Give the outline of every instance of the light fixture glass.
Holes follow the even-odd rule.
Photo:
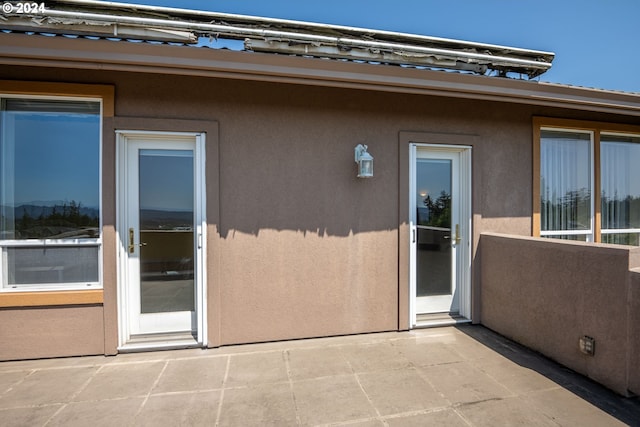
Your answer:
[[[373,158],[367,151],[368,146],[359,144],[355,148],[355,161],[358,166],[358,178],[368,178],[373,177]]]

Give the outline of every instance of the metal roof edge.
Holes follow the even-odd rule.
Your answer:
[[[555,54],[553,52],[462,40],[367,28],[323,23],[237,14],[171,7],[166,7],[99,0],[51,0],[49,4],[71,5],[77,7],[86,7],[104,10],[124,10],[145,12],[210,20],[219,19],[231,23],[237,23],[276,26],[294,29],[321,31],[332,31],[362,35],[369,37],[381,36],[385,38],[400,38],[417,42],[430,42],[446,44],[459,44],[469,47],[490,50],[507,50],[514,53],[536,57],[540,56],[553,58]]]
[[[194,44],[202,37],[264,42],[259,51],[280,54],[292,54],[291,45],[301,48],[296,54],[323,57],[376,60],[379,52],[394,55],[400,54],[407,65],[421,66],[430,61],[440,68],[471,71],[481,74],[493,73],[499,76],[505,76],[511,73],[528,76],[531,80],[551,69],[554,53],[527,49],[379,30],[239,15],[214,12],[87,0],[50,0],[45,7],[31,8],[24,13],[10,7],[0,19],[0,28],[10,30],[44,32],[63,34],[83,34],[101,37],[122,37],[153,41],[168,41],[172,38],[180,38]],[[328,48],[321,52],[315,52],[316,47]],[[256,50],[246,44],[244,50]],[[284,46],[271,42],[284,42]],[[308,54],[307,49],[314,51]]]
[[[640,92],[639,92],[611,89],[592,87],[577,85],[561,83],[553,82],[548,82],[540,79],[539,84],[546,86],[550,86],[555,88],[558,90],[564,89],[575,90],[577,89],[582,90],[586,90],[590,92],[601,93],[603,94],[614,95],[618,94],[623,95],[640,96]]]
[[[549,106],[636,116],[640,116],[640,94],[588,89],[530,81],[495,78],[484,76],[334,60],[324,60],[292,56],[143,43],[118,42],[56,36],[47,37],[0,33],[0,64],[47,67],[106,70],[214,77],[369,90],[402,93],[409,93]]]

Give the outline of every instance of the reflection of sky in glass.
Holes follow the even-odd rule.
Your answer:
[[[189,150],[140,150],[139,167],[140,203],[140,209],[146,209],[182,212],[192,211],[194,203],[194,185],[193,152]]]
[[[443,159],[418,159],[417,162],[416,198],[418,207],[424,206],[423,202],[428,194],[434,201],[440,196],[443,191],[448,195],[451,195],[451,161]]]
[[[64,202],[76,201],[85,207],[99,207],[99,116],[91,114],[24,112],[7,111],[3,113],[2,157],[3,178],[13,174],[14,182],[13,200],[4,200],[8,204],[17,205],[34,202],[41,205]],[[8,159],[13,155],[13,163]]]

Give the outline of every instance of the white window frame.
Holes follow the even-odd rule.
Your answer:
[[[590,163],[589,167],[590,195],[590,230],[544,230],[540,227],[540,237],[563,236],[586,236],[586,242],[595,242],[595,160],[595,132],[591,130],[551,127],[542,126],[540,129],[540,145],[542,145],[542,132],[546,131],[555,132],[577,133],[590,135]],[[542,161],[540,158],[540,167],[542,170]],[[542,174],[540,170],[540,178]]]
[[[609,229],[601,228],[601,235],[626,234],[636,234],[640,235],[640,228],[618,229]],[[602,146],[603,138],[607,136],[636,138],[640,139],[640,134],[627,133],[615,132],[609,132],[605,131],[600,133],[600,146]],[[602,179],[602,169],[600,172],[600,179]],[[631,141],[629,144],[633,144]],[[600,166],[601,170],[602,168],[601,164]]]
[[[18,99],[50,100],[96,102],[100,105],[98,141],[98,165],[99,228],[100,232],[98,238],[72,239],[26,239],[22,240],[12,239],[0,240],[0,293],[21,292],[35,292],[69,290],[91,290],[103,288],[103,217],[102,194],[102,153],[103,144],[102,135],[104,112],[103,98],[86,97],[12,94],[0,93],[0,101],[5,98]],[[30,284],[8,285],[8,271],[6,248],[41,248],[48,247],[97,247],[98,265],[98,281],[92,282],[37,284]]]

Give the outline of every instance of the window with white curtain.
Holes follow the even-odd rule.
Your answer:
[[[575,240],[591,241],[593,236],[592,209],[592,161],[593,133],[542,129],[540,145],[541,167],[540,175],[541,209],[541,236]]]
[[[600,139],[601,163],[600,161],[601,177],[601,230],[603,242],[638,246],[640,234],[640,137],[603,133]]]
[[[539,188],[539,199],[534,204],[534,212],[539,212],[539,228],[535,227],[534,234],[544,237],[640,246],[640,132],[632,134],[634,127],[612,126],[624,131],[606,131],[598,125],[593,127],[572,121],[572,125],[577,124],[581,129],[563,128],[560,120],[552,120],[551,128],[541,124],[539,130]]]

